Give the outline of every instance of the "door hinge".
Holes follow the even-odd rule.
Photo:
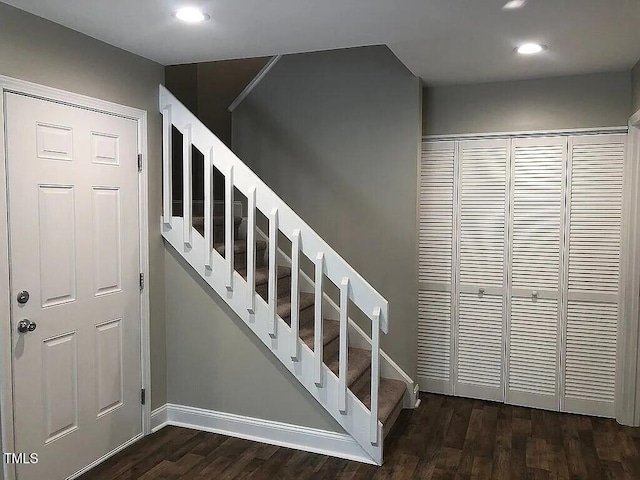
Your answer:
[[[142,172],[142,154],[138,154],[138,172]]]
[[[139,276],[139,283],[140,291],[144,290],[144,273],[140,273]]]
[[[142,389],[141,390],[141,404],[144,405],[145,405],[146,397],[146,393],[144,388]]]

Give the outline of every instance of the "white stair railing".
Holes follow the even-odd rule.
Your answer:
[[[227,147],[164,87],[160,85],[159,108],[163,116],[163,206],[162,217],[163,235],[234,310],[325,408],[354,438],[375,463],[382,464],[382,426],[378,419],[378,393],[380,374],[380,332],[388,333],[388,302],[344,260],[280,198],[270,189]],[[367,409],[347,387],[348,357],[348,308],[349,300],[372,321],[371,408]],[[337,378],[323,362],[323,280],[325,276],[340,288],[339,370]],[[315,262],[314,350],[307,348],[299,338],[299,282],[300,258],[302,254]],[[291,325],[287,325],[277,314],[277,242],[279,231],[292,242]],[[255,293],[255,250],[256,208],[269,219],[269,270],[267,303]],[[247,197],[247,280],[234,271],[234,188]],[[192,145],[205,155],[204,238],[194,232],[192,225]],[[213,168],[225,173],[225,254],[223,258],[213,247]],[[183,133],[183,217],[172,215],[172,127]]]

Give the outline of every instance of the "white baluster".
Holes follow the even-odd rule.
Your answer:
[[[171,106],[169,105],[162,109],[163,125],[163,144],[162,148],[163,168],[163,223],[170,228],[172,224],[172,173],[172,133]]]
[[[268,293],[269,317],[269,335],[275,337],[277,333],[276,331],[277,311],[277,256],[278,234],[278,209],[274,208],[270,213],[269,224],[269,270]]]
[[[204,257],[205,267],[209,269],[213,269],[213,262],[212,258],[214,245],[213,236],[213,229],[214,225],[213,216],[213,209],[214,195],[213,191],[214,179],[213,156],[213,146],[204,152],[204,228],[205,248]]]
[[[250,313],[254,313],[255,309],[255,269],[256,267],[255,238],[256,218],[255,220],[256,192],[256,188],[252,187],[249,192],[247,198],[247,206],[248,210],[247,215],[247,296],[247,308]]]
[[[290,355],[293,360],[298,360],[299,352],[299,273],[300,251],[300,229],[295,229],[292,236],[292,248],[291,281],[291,348]]]
[[[233,181],[233,166],[230,166],[225,177],[225,258],[227,265],[227,278],[226,287],[229,291],[233,289],[234,255],[234,233],[233,190],[234,186]]]
[[[184,127],[182,132],[183,136],[183,241],[186,248],[191,248],[192,244],[192,182],[192,126],[189,124]]]
[[[322,386],[323,345],[323,316],[322,311],[323,289],[324,259],[324,253],[317,253],[315,264],[315,290],[314,323],[314,381],[318,386]]]
[[[372,377],[371,382],[371,393],[370,440],[372,444],[377,444],[379,440],[378,437],[378,398],[379,384],[380,330],[380,323],[381,309],[378,307],[374,309],[372,320],[372,329],[371,372]]]
[[[348,369],[348,314],[349,292],[349,278],[345,277],[341,280],[340,291],[340,322],[339,345],[339,395],[338,404],[340,412],[346,412],[347,386],[346,380]]]

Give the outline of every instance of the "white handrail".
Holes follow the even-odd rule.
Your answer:
[[[256,207],[267,216],[274,208],[278,208],[278,224],[280,232],[291,241],[294,230],[299,230],[304,242],[301,242],[301,252],[311,259],[315,259],[320,252],[324,255],[324,273],[336,286],[346,277],[350,280],[349,298],[373,321],[373,310],[379,309],[380,330],[384,333],[388,333],[388,302],[312,229],[222,142],[164,87],[160,86],[159,100],[160,104],[160,111],[164,114],[170,113],[170,123],[165,120],[165,135],[172,133],[166,124],[174,125],[183,131],[185,126],[190,125],[193,146],[203,152],[213,148],[214,152],[213,163],[219,171],[227,172],[233,167],[233,186],[246,196],[254,187],[256,192]],[[171,205],[172,193],[165,183],[163,190],[165,203]],[[163,155],[170,155],[170,149],[163,147]],[[165,158],[162,165],[169,165],[169,160]]]

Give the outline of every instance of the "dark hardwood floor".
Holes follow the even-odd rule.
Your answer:
[[[165,479],[346,479],[428,479],[640,479],[640,428],[623,427],[612,420],[524,408],[489,402],[427,394],[422,394],[422,405],[415,411],[404,410],[386,441],[384,467],[379,467],[182,428],[168,427],[142,440],[83,476],[82,480]]]

